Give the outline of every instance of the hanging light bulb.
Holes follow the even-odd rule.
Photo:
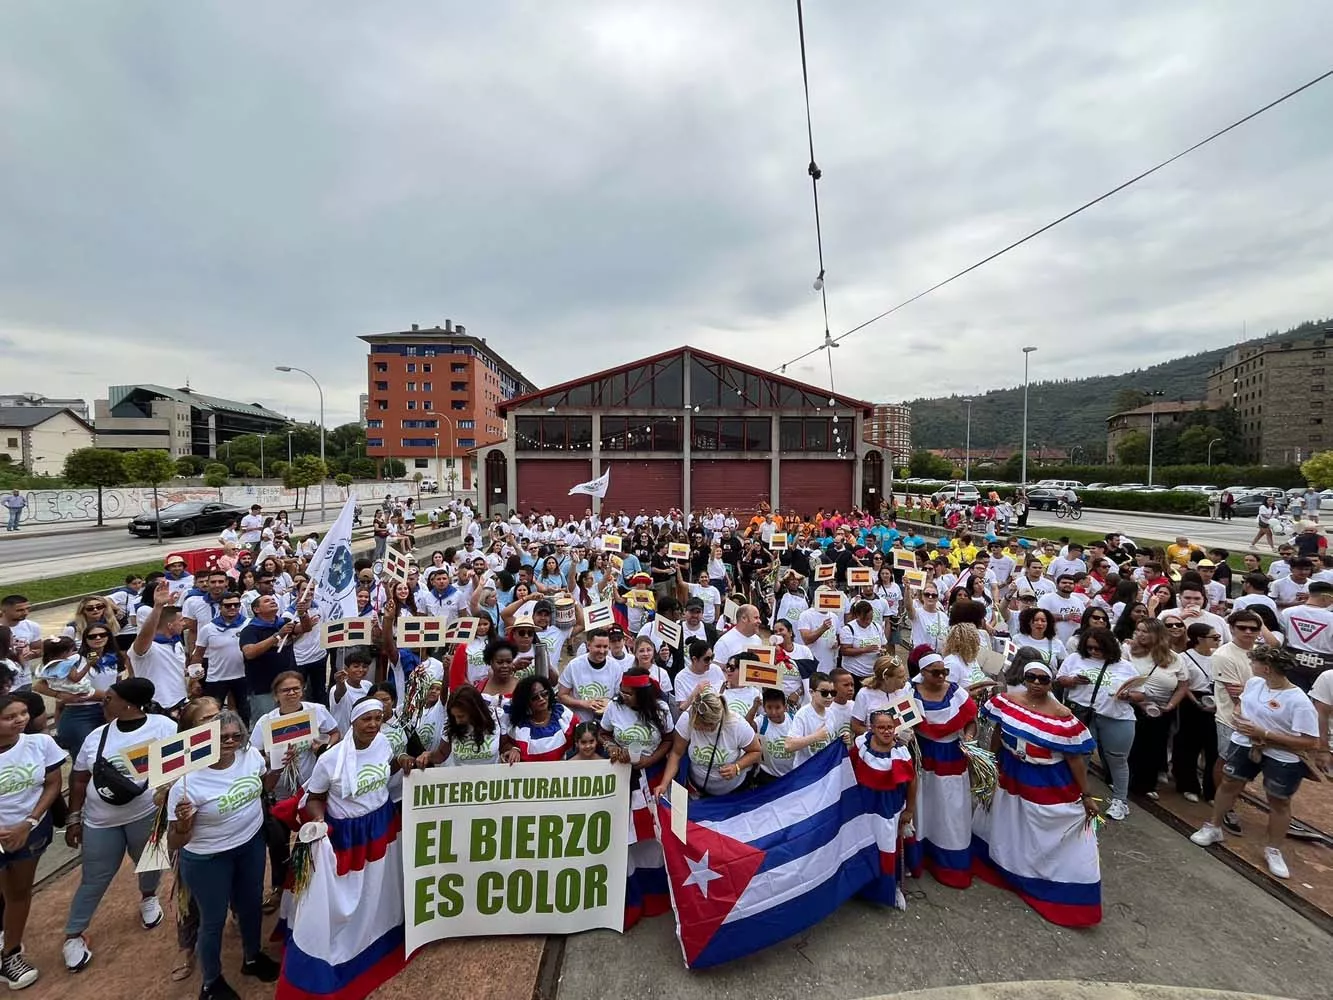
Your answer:
[[[835,401],[832,397],[828,401],[828,405],[831,407],[835,405]]]
[[[812,288],[816,291],[822,291],[824,284],[825,272],[822,268],[814,280]]]
[[[835,425],[837,424],[839,419],[837,415],[836,414],[832,417],[832,421]]]

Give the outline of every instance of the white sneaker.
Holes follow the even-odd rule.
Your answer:
[[[1184,799],[1192,803],[1199,803],[1201,800],[1198,794],[1191,792],[1186,792],[1182,794]]]
[[[76,937],[66,939],[62,946],[62,952],[67,971],[77,972],[86,967],[92,959],[93,954],[87,945],[86,939],[81,935]]]
[[[1269,871],[1274,877],[1287,880],[1290,876],[1288,867],[1279,849],[1266,846],[1264,854]]]
[[[141,898],[140,906],[141,921],[145,929],[151,929],[157,926],[163,919],[163,910],[156,895]]]
[[[1190,841],[1199,846],[1207,846],[1222,842],[1225,836],[1223,830],[1207,821],[1200,829],[1190,836]]]
[[[1113,799],[1107,809],[1105,814],[1109,819],[1118,821],[1126,819],[1129,814],[1129,807],[1125,801],[1120,799]]]

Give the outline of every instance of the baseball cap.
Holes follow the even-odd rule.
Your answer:
[[[702,611],[704,608],[704,603],[699,597],[691,597],[685,602],[684,607],[685,610],[698,610]]]
[[[1216,564],[1212,561],[1208,559],[1202,559],[1195,566],[1200,569],[1205,568],[1215,568]]]

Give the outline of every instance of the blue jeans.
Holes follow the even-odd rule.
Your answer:
[[[1098,743],[1101,756],[1109,774],[1113,798],[1127,801],[1129,782],[1129,753],[1134,742],[1136,725],[1134,719],[1115,719],[1097,714],[1092,717],[1090,728]]]
[[[248,698],[250,718],[257,720],[268,712],[277,707],[276,697],[267,691],[260,693],[251,693]]]
[[[78,753],[88,735],[107,721],[102,706],[99,702],[64,706],[57,723],[55,738],[57,744],[74,758]]]
[[[221,955],[223,934],[229,909],[234,909],[241,935],[243,960],[248,961],[258,957],[261,951],[261,909],[264,889],[265,841],[261,830],[240,846],[211,855],[197,855],[184,848],[179,853],[180,874],[198,905],[200,918],[196,950],[204,984],[210,984],[222,977]]]
[[[78,936],[87,929],[106,890],[118,872],[127,852],[137,865],[151,832],[155,814],[150,813],[144,817],[122,826],[105,828],[85,827],[83,832],[81,882],[71,902],[65,930],[66,937]],[[155,894],[162,875],[161,870],[138,874],[139,889],[144,896]],[[90,784],[88,794],[97,794]]]
[[[19,530],[19,524],[22,513],[22,508],[10,508],[8,512],[7,530],[11,531],[15,531]]]

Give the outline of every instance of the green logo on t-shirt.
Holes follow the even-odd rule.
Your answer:
[[[235,812],[260,798],[262,791],[262,783],[259,777],[254,775],[246,775],[236,780],[218,800],[218,809],[220,814],[224,816]]]
[[[368,764],[361,767],[357,773],[356,795],[359,796],[387,786],[389,780],[390,770],[388,764]]]
[[[725,747],[710,744],[706,745],[700,744],[692,744],[689,751],[691,759],[700,766],[706,768],[711,764],[717,766],[727,763],[730,753]]]
[[[644,723],[636,723],[627,727],[615,729],[616,742],[623,747],[627,747],[634,743],[644,745],[654,742],[656,730]]]
[[[7,766],[0,770],[0,795],[13,794],[27,790],[41,783],[38,766],[34,764],[17,764]]]

